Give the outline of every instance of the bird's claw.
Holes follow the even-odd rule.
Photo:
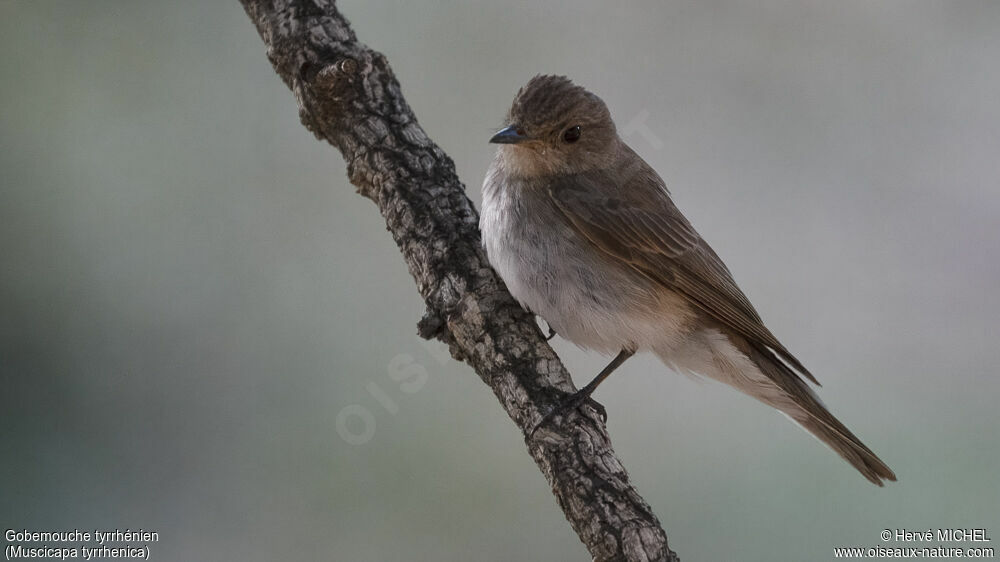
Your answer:
[[[603,424],[607,422],[607,412],[605,407],[594,399],[589,394],[579,391],[568,397],[549,411],[531,431],[529,436],[532,436],[541,427],[549,423],[557,416],[564,418],[570,412],[579,408],[584,405],[590,406],[601,418]]]
[[[600,403],[591,397],[588,396],[584,402],[593,409],[601,417],[602,423],[606,424],[608,417],[606,408]]]

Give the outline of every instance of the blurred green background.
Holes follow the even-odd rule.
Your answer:
[[[294,98],[270,68],[262,42],[237,2],[0,1],[0,527],[35,530],[143,527],[161,533],[152,560],[586,560],[586,555],[525,449],[522,437],[475,374],[414,335],[423,305],[375,206],[353,193],[341,156],[301,127]],[[424,129],[453,157],[474,201],[494,148],[486,143],[518,87],[538,72],[566,74],[604,97],[620,125],[638,119],[649,131],[626,138],[666,179],[679,205],[720,254],[773,330],[820,378],[825,403],[896,471],[901,481],[878,490],[780,415],[723,387],[675,375],[650,357],[635,358],[598,391],[617,450],[684,561],[827,560],[837,546],[875,546],[884,528],[984,527],[1000,540],[1000,431],[997,328],[1000,315],[1000,2],[608,2],[344,0],[339,5],[363,41],[387,55]],[[606,361],[556,338],[555,346],[581,384]],[[403,389],[389,371],[427,372],[423,387]]]

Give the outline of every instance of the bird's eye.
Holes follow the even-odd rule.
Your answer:
[[[563,134],[563,140],[568,143],[573,143],[577,141],[581,136],[581,126],[573,126],[566,130]]]

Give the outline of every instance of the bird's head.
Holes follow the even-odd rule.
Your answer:
[[[600,98],[563,76],[537,75],[518,91],[503,127],[489,141],[501,145],[499,155],[511,172],[527,176],[541,176],[555,174],[578,173],[609,164],[616,152],[617,133],[608,108]]]

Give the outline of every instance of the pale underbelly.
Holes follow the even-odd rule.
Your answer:
[[[512,294],[527,309],[542,317],[560,336],[582,347],[610,354],[625,348],[637,350],[663,350],[679,346],[688,332],[693,329],[694,315],[688,304],[676,294],[635,273],[592,248],[585,248],[571,240],[548,240],[540,247],[526,244],[515,236],[506,239],[490,251],[490,259]]]

